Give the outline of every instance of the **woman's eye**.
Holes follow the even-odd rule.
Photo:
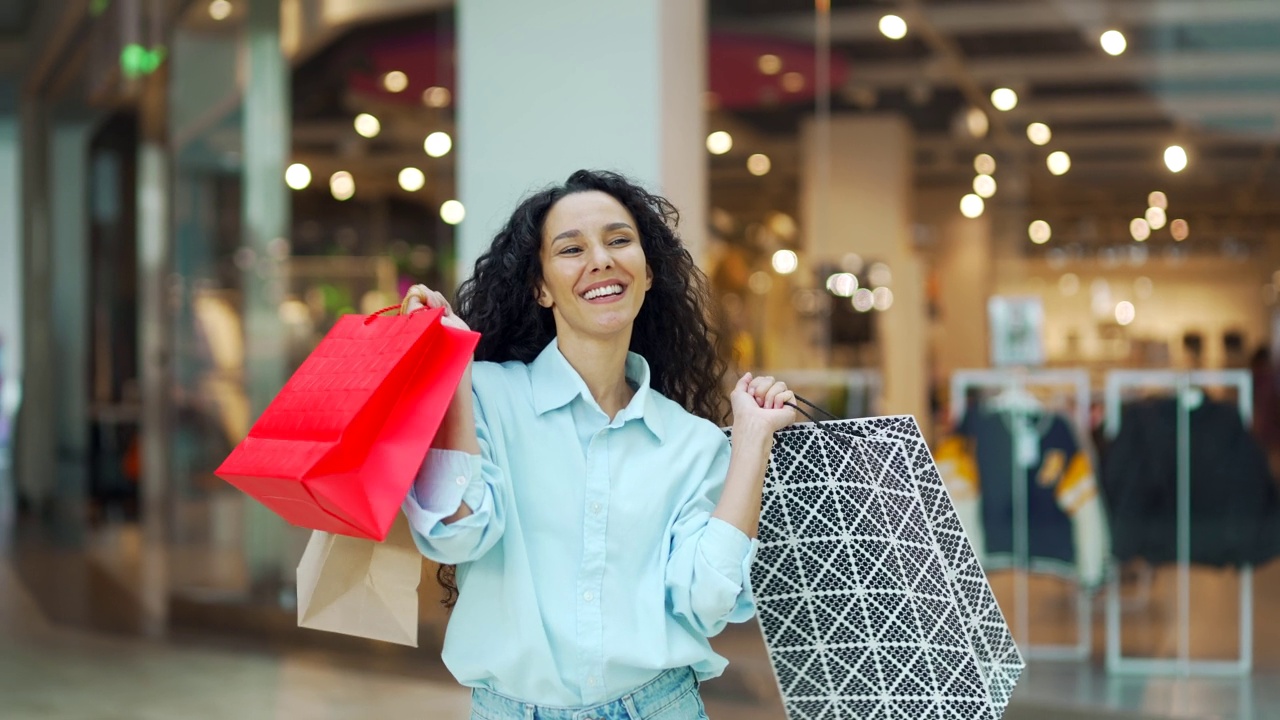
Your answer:
[[[576,254],[580,252],[580,248],[572,246],[564,248],[560,252],[560,254]]]
[[[611,244],[617,245],[622,244],[629,243],[630,239],[626,237],[619,237],[612,240]]]

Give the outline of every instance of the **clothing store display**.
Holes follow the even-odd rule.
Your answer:
[[[1001,407],[997,405],[977,406],[966,413],[953,435],[939,444],[938,468],[987,570],[1013,565],[1014,553],[1015,496],[1020,493],[1026,502],[1028,566],[1036,570],[1072,574],[1085,586],[1096,586],[1104,580],[1109,534],[1088,451],[1078,442],[1068,420],[1060,414],[1027,405]]]
[[[441,325],[442,309],[431,309],[405,316],[351,315],[342,316],[283,387],[215,474],[247,493],[292,524],[311,529],[378,540],[384,539],[433,439],[479,339],[479,334]]]
[[[1190,562],[1224,567],[1262,563],[1280,554],[1280,501],[1263,451],[1242,420],[1237,405],[1207,399],[1189,402],[1187,398],[1159,397],[1125,403],[1118,432],[1104,450],[1101,477],[1113,530],[1114,555],[1122,561],[1140,558],[1155,564],[1177,561],[1178,467],[1178,404],[1189,416]]]
[[[777,432],[764,488],[758,557],[751,574],[763,634],[788,716],[793,720],[842,717],[951,719],[1000,717],[1023,667],[1022,659],[912,416],[899,416],[800,424]]]
[[[649,363],[637,353],[628,353],[624,376],[636,394],[612,419],[601,408],[553,339],[532,362],[474,362],[471,379],[480,454],[432,448],[402,505],[422,554],[437,562],[456,565],[460,594],[450,617],[441,657],[459,683],[542,706],[586,707],[612,700],[672,668],[691,667],[701,681],[721,675],[728,663],[707,641],[729,623],[749,620],[756,611],[747,577],[756,545],[743,531],[712,515],[729,467],[731,446],[717,425],[691,414],[652,388]],[[445,525],[463,501],[474,513]]]

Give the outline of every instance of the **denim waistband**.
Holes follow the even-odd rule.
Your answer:
[[[697,690],[695,675],[689,667],[667,670],[649,682],[616,699],[595,705],[577,708],[542,706],[524,702],[484,689],[476,688],[472,690],[472,708],[476,716],[488,720],[639,720],[652,716],[670,704],[682,698],[686,693]]]

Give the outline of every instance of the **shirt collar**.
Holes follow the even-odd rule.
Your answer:
[[[533,400],[535,412],[540,415],[567,405],[579,397],[596,407],[596,403],[584,381],[559,350],[557,339],[553,338],[543,351],[530,363],[530,372]],[[637,390],[627,406],[620,411],[617,419],[622,420],[640,419],[659,441],[663,441],[663,429],[659,413],[653,405],[652,391],[650,387],[650,369],[646,360],[637,353],[629,352],[625,364],[625,377]]]

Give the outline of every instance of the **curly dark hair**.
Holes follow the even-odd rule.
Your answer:
[[[718,348],[719,339],[708,314],[711,307],[708,281],[676,233],[679,213],[668,200],[652,193],[618,173],[603,171],[577,170],[563,183],[540,190],[520,203],[485,253],[478,258],[472,276],[460,285],[454,307],[459,316],[481,336],[475,355],[476,361],[533,361],[556,335],[552,311],[536,303],[536,288],[542,276],[541,255],[544,222],[550,209],[563,197],[580,192],[601,191],[619,201],[632,214],[653,281],[633,326],[629,349],[645,358],[649,365],[651,387],[693,414],[719,423],[727,419],[721,380],[726,367]],[[450,608],[458,598],[454,566],[442,565],[436,577],[447,593],[442,603]]]

